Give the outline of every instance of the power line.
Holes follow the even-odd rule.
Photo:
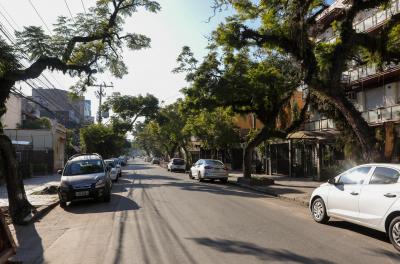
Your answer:
[[[29,101],[30,101],[38,105],[49,112],[50,113],[55,116],[56,116],[54,112],[42,104],[27,96],[20,91],[18,90],[14,87],[13,86],[11,93],[15,94],[13,95],[18,95]]]
[[[74,21],[74,19],[70,8],[67,2],[67,0],[64,0],[64,2],[67,8],[72,20]]]
[[[18,29],[21,27],[15,22],[15,21],[12,17],[7,11],[1,3],[0,2],[0,7],[3,9],[6,14]]]
[[[82,5],[85,15],[86,13],[86,8],[84,4],[83,0],[81,0]]]
[[[50,35],[52,34],[51,31],[46,23],[36,8],[31,0],[28,0],[32,7],[35,11],[37,15],[40,19],[45,27],[46,27],[50,34]]]

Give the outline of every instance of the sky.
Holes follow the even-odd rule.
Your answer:
[[[121,94],[134,95],[150,93],[154,95],[166,104],[172,103],[181,96],[179,90],[187,85],[182,74],[172,74],[172,69],[177,66],[176,59],[184,45],[191,47],[195,55],[199,60],[206,55],[207,37],[218,24],[223,21],[225,16],[229,15],[229,11],[217,14],[209,23],[206,22],[213,13],[211,6],[213,0],[159,0],[162,10],[156,14],[141,10],[126,20],[125,31],[130,32],[144,34],[152,39],[151,48],[138,51],[125,50],[123,55],[125,62],[129,69],[129,74],[118,80],[108,74],[97,75],[99,83],[113,84],[114,88],[110,88],[105,92],[109,95],[113,92],[120,92]],[[95,0],[0,0],[0,22],[8,31],[13,32],[15,27],[18,31],[24,26],[33,25],[51,28],[57,17],[61,15],[70,16],[68,6],[72,14],[81,13],[86,9],[94,5]],[[54,87],[66,90],[74,84],[74,80],[67,76],[57,73],[45,72],[44,76],[49,80]],[[92,116],[97,112],[98,100],[94,94],[96,88],[91,87],[84,96],[92,102]],[[31,95],[31,89],[21,83],[17,87],[21,86],[25,95]],[[43,86],[40,81],[36,79],[37,86]],[[45,83],[47,82],[43,75],[40,79]]]

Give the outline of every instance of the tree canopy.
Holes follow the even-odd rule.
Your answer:
[[[400,14],[392,15],[379,32],[371,34],[357,30],[353,27],[356,17],[360,12],[374,8],[387,8],[393,3],[389,0],[367,0],[363,1],[353,0],[344,8],[339,18],[327,23],[319,20],[321,14],[329,8],[327,1],[319,0],[291,1],[283,1],[215,0],[216,7],[223,5],[232,5],[237,13],[228,18],[214,33],[213,38],[218,45],[228,49],[240,50],[244,48],[255,47],[290,55],[300,64],[304,75],[303,79],[310,92],[322,101],[328,99],[337,110],[342,113],[342,117],[351,128],[362,148],[365,160],[376,159],[379,155],[374,147],[376,142],[372,131],[351,102],[347,100],[345,93],[345,86],[342,81],[342,74],[351,64],[358,65],[369,63],[377,63],[382,66],[391,62],[399,62],[400,55],[398,47],[399,41],[398,35]],[[333,43],[325,43],[317,38],[330,26],[335,33],[336,39]]]

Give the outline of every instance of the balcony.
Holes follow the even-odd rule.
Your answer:
[[[394,0],[389,8],[384,10],[379,10],[379,8],[375,14],[374,12],[374,15],[368,17],[354,24],[354,29],[358,32],[371,32],[382,26],[389,19],[394,15],[400,12],[400,0]]]
[[[390,64],[384,65],[381,70],[376,64],[368,65],[363,65],[352,69],[347,71],[342,74],[342,82],[349,85],[353,85],[361,82],[370,81],[376,78],[378,78],[384,75],[389,75],[395,73],[397,73],[400,69],[400,65],[399,65],[392,63]]]
[[[323,24],[327,23],[330,21],[341,12],[341,10],[345,8],[344,0],[337,0],[333,3],[326,9],[320,14],[317,16],[316,21]]]
[[[395,106],[383,107],[373,110],[362,112],[362,117],[370,124],[380,124],[389,121],[399,121],[400,119],[400,105],[393,105]]]
[[[326,130],[335,129],[336,127],[333,120],[331,119],[319,119],[321,120],[310,121],[305,124],[305,130],[308,131],[321,131]]]

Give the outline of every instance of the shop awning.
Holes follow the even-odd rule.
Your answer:
[[[325,130],[323,131],[297,131],[292,133],[287,136],[287,139],[297,139],[322,140],[335,140],[340,133],[339,131],[333,130]]]

